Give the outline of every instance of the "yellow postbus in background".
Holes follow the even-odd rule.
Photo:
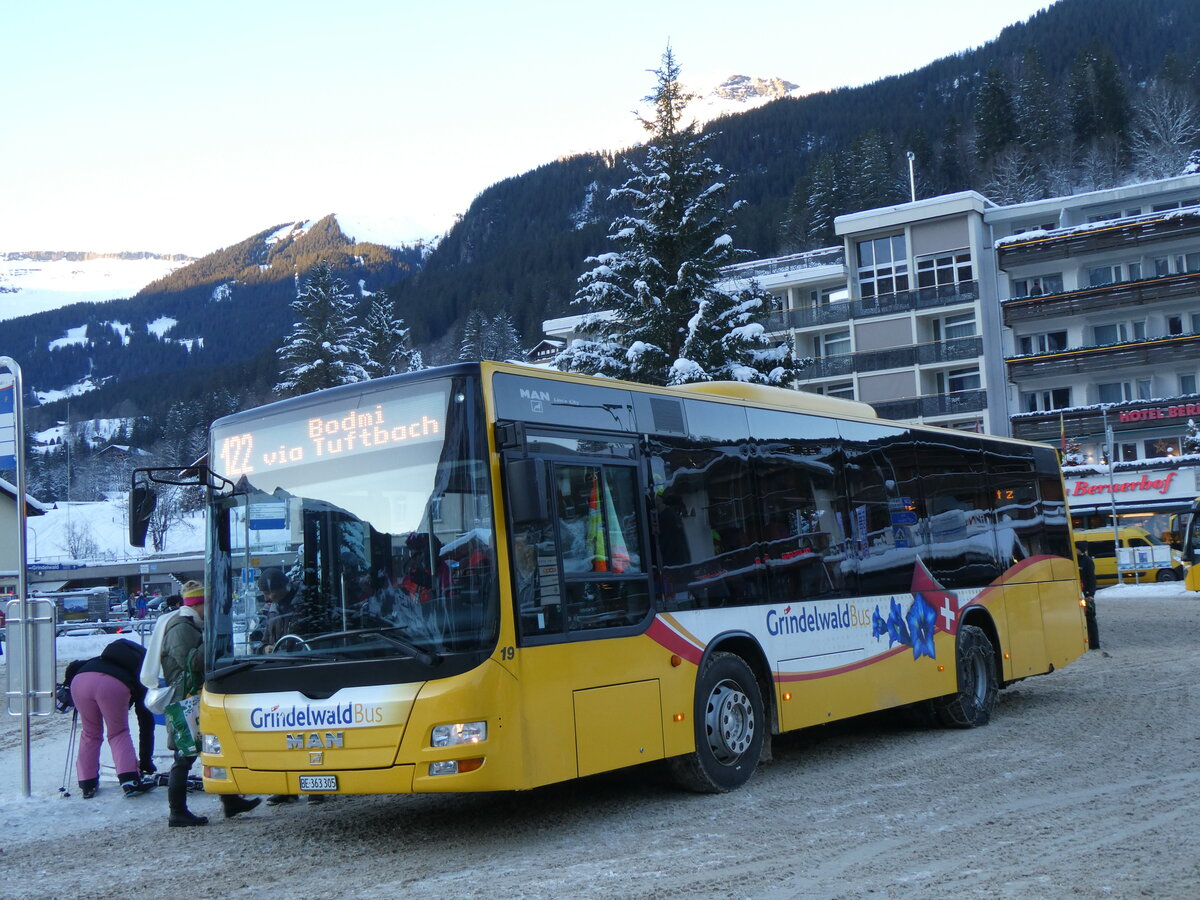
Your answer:
[[[660,389],[510,364],[459,364],[332,389],[237,414],[213,424],[208,466],[207,633],[208,674],[200,716],[205,790],[218,793],[403,793],[524,789],[661,759],[678,782],[697,791],[733,790],[750,778],[772,734],[902,705],[922,704],[947,726],[985,725],[1001,687],[1067,665],[1087,649],[1083,609],[1057,453],[1043,445],[878,420],[867,405],[785,390],[727,383]]]

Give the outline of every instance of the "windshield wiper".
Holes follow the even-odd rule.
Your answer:
[[[308,643],[312,643],[346,637],[365,635],[375,635],[403,650],[411,655],[424,665],[434,666],[440,663],[442,659],[441,655],[435,652],[423,650],[411,642],[386,632],[403,631],[404,626],[379,626],[381,627],[354,629],[330,633],[303,639]]]
[[[271,657],[251,658],[247,659],[219,668],[208,674],[205,680],[220,680],[250,668],[256,667],[264,663],[271,662]]]

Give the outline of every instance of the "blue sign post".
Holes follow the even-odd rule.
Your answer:
[[[0,471],[15,469],[16,465],[17,426],[16,419],[15,383],[0,386]]]
[[[27,498],[23,427],[23,392],[20,366],[11,358],[0,355],[0,370],[7,370],[10,377],[0,387],[0,469],[13,468],[16,472],[16,498],[17,598],[8,605],[9,620],[8,637],[10,646],[20,651],[7,667],[9,711],[13,715],[14,700],[19,707],[22,723],[23,797],[31,796],[31,715],[52,714],[55,670],[53,631],[53,616],[33,616],[36,605],[29,600],[27,586],[26,512]],[[38,637],[50,634],[48,645]],[[16,614],[17,623],[12,622],[12,613]],[[21,665],[13,665],[18,658]]]

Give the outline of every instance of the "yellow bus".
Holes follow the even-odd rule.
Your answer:
[[[200,714],[205,791],[261,794],[454,792],[525,789],[656,760],[689,789],[712,792],[735,789],[749,779],[773,734],[893,707],[921,704],[946,726],[971,727],[988,722],[1000,687],[1068,664],[1087,648],[1083,609],[1057,453],[1048,446],[878,420],[866,404],[732,382],[663,389],[501,363],[455,365],[337,388],[268,405],[214,422],[208,463],[207,674]],[[136,481],[130,509],[145,510],[147,485]]]

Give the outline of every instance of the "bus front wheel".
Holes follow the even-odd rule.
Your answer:
[[[766,725],[763,702],[757,679],[747,663],[737,655],[716,651],[706,661],[697,680],[694,713],[696,749],[693,753],[670,759],[668,763],[674,780],[686,789],[702,793],[720,793],[738,788],[751,777],[762,752]]]
[[[933,708],[939,722],[946,727],[971,728],[987,724],[995,704],[998,690],[998,683],[993,646],[984,631],[976,626],[966,625],[959,629],[956,641],[958,692],[933,700]]]

